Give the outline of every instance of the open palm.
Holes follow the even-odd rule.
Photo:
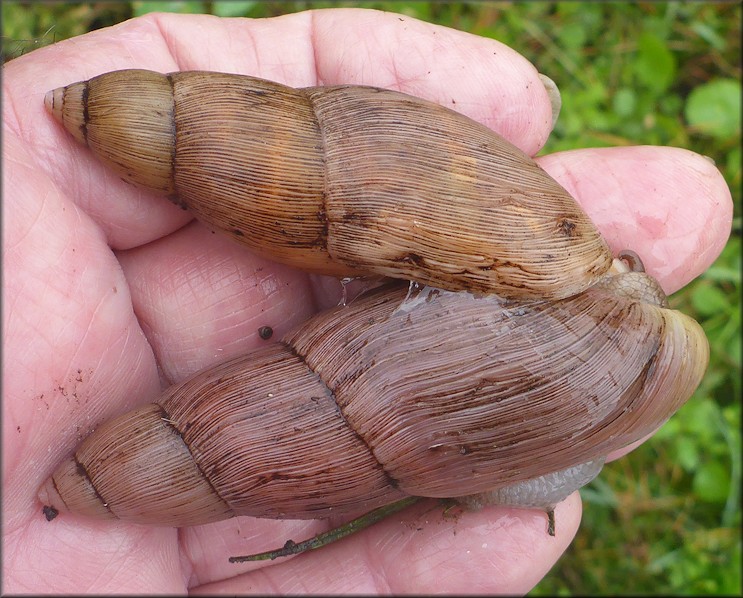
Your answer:
[[[274,327],[275,338],[340,297],[339,283],[271,263],[214,234],[176,206],[125,184],[76,144],[42,108],[47,90],[116,69],[145,68],[162,72],[197,69],[250,74],[297,87],[348,83],[388,87],[441,103],[488,125],[533,156],[551,133],[550,101],[533,65],[502,44],[397,15],[368,10],[332,9],[263,20],[226,19],[204,16],[151,15],[41,49],[6,64],[3,82],[3,265],[5,276],[3,291],[3,516],[4,582],[6,591],[67,593],[294,592],[526,592],[540,580],[571,541],[581,516],[577,493],[557,507],[557,537],[547,536],[544,514],[495,507],[449,519],[425,502],[338,544],[298,557],[264,563],[229,564],[227,556],[267,550],[327,529],[328,523],[243,518],[182,530],[93,521],[67,514],[49,523],[44,518],[35,492],[57,463],[101,421],[155,398],[162,388],[202,368],[265,343],[256,332],[263,324]],[[688,282],[715,260],[728,236],[732,207],[729,191],[712,163],[686,150],[650,147],[576,150],[541,158],[539,163],[577,198],[615,250],[634,249],[670,294]]]

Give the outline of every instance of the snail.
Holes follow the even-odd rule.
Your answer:
[[[706,370],[709,347],[699,324],[668,306],[664,293],[631,251],[614,261],[602,237],[574,200],[527,156],[494,133],[450,110],[393,91],[349,86],[297,90],[251,77],[198,72],[163,75],[146,71],[118,71],[48,92],[45,105],[68,130],[129,181],[160,192],[193,211],[199,219],[278,261],[337,276],[379,275],[418,281],[414,287],[395,280],[315,316],[277,341],[202,371],[164,391],[157,400],[100,425],[38,490],[48,519],[61,512],[153,525],[192,526],[239,515],[301,519],[372,511],[416,497],[451,498],[470,508],[496,503],[548,509],[598,474],[605,456],[652,433],[692,395]]]
[[[311,272],[346,277],[372,274],[412,280],[444,289],[499,294],[504,297],[561,299],[586,289],[610,270],[613,257],[602,236],[574,199],[527,155],[487,127],[440,105],[390,90],[351,85],[297,89],[249,76],[194,71],[163,74],[142,70],[125,70],[108,73],[48,92],[45,105],[65,128],[126,180],[165,195],[204,222],[267,257]]]
[[[406,496],[453,497],[482,493],[586,463],[639,439],[656,429],[685,401],[701,379],[707,363],[707,341],[698,324],[687,316],[646,300],[654,279],[631,271],[565,300],[527,302],[426,288],[406,300],[407,287],[387,286],[320,314],[276,342],[203,371],[168,389],[154,402],[101,425],[52,476],[40,493],[43,504],[91,516],[178,527],[206,523],[237,515],[277,518],[316,518],[382,506]]]

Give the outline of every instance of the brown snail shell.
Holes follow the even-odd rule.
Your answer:
[[[269,258],[314,272],[342,276],[376,274],[418,281],[445,289],[498,294],[505,297],[560,299],[583,291],[609,271],[613,259],[605,241],[574,199],[527,155],[487,127],[449,109],[402,93],[372,87],[342,86],[296,89],[248,76],[195,71],[164,74],[141,70],[123,70],[109,73],[48,92],[45,105],[70,133],[128,181],[160,193],[192,211],[201,220]]]
[[[563,300],[508,301],[491,294],[484,297],[427,288],[406,299],[407,288],[398,284],[378,288],[347,305],[323,312],[276,342],[206,370],[168,389],[157,401],[103,424],[60,466],[40,490],[41,501],[57,510],[159,525],[188,526],[239,515],[279,518],[312,518],[374,508],[405,496],[452,497],[483,493],[586,463],[650,434],[686,401],[700,382],[708,360],[708,344],[699,324],[682,314],[645,300],[657,295],[657,283],[645,274],[632,272]]]

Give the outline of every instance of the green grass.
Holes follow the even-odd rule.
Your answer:
[[[740,121],[741,75],[741,7],[739,3],[655,3],[503,2],[483,3],[365,2],[363,6],[393,11],[500,40],[516,49],[557,82],[563,97],[563,111],[544,152],[586,147],[644,144],[680,146],[713,158],[733,191],[735,213],[732,236],[722,255],[707,272],[671,298],[672,305],[699,320],[711,342],[710,370],[694,398],[651,440],[622,460],[609,464],[597,480],[582,491],[586,504],[581,530],[567,553],[531,595],[619,594],[741,594],[741,449],[740,442],[741,400],[741,150]],[[363,5],[357,2],[137,2],[123,3],[61,4],[3,3],[3,52],[6,60],[40,46],[154,10],[181,12],[208,12],[225,16],[268,17],[316,7]]]

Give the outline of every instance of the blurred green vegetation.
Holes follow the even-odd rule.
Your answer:
[[[224,16],[268,17],[313,8],[335,6],[361,6],[392,11],[500,40],[523,54],[559,85],[563,99],[563,112],[543,153],[585,147],[646,144],[680,146],[713,158],[733,191],[735,214],[731,239],[715,264],[705,274],[671,297],[672,306],[700,320],[711,343],[710,370],[694,398],[649,441],[628,456],[607,466],[601,476],[581,492],[586,502],[582,527],[569,550],[531,595],[617,594],[741,595],[741,193],[741,3],[635,2],[457,2],[136,2],[55,4],[3,2],[3,55],[6,60],[38,47],[152,11],[208,13]]]

